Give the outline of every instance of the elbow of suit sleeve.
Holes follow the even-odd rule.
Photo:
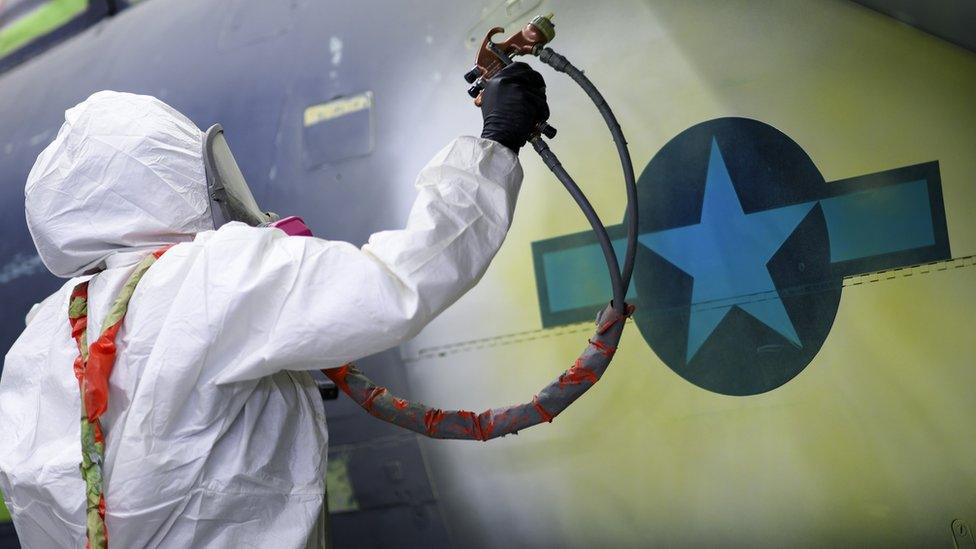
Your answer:
[[[234,334],[233,341],[221,343],[232,348],[217,380],[222,383],[252,379],[281,370],[314,369],[333,367],[391,348],[418,331],[427,315],[417,292],[388,269],[386,265],[348,243],[303,237],[289,237],[272,230],[238,226],[220,230],[226,233],[237,233],[237,238],[222,236],[223,245],[210,250],[208,272],[220,272],[220,276],[212,278],[204,309],[208,324],[221,326],[220,338]]]

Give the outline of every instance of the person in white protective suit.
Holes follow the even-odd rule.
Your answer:
[[[523,174],[516,153],[547,113],[542,77],[521,63],[506,68],[485,91],[483,137],[459,137],[434,156],[415,180],[418,194],[404,229],[375,233],[363,247],[318,238],[290,236],[275,228],[230,222],[216,228],[203,155],[204,133],[182,114],[153,97],[104,91],[69,109],[56,139],[39,156],[26,182],[26,218],[38,252],[51,273],[71,280],[29,312],[26,329],[6,355],[0,388],[0,487],[24,547],[84,547],[91,516],[81,471],[83,401],[73,366],[81,354],[71,329],[79,327],[72,293],[87,280],[87,331],[89,344],[105,329],[113,304],[142,260],[165,245],[172,245],[145,272],[131,296],[116,338],[116,357],[108,385],[108,405],[99,421],[105,446],[101,470],[107,543],[116,547],[321,547],[328,541],[325,493],[327,434],[322,400],[309,370],[335,367],[397,345],[413,336],[480,279],[509,230]]]

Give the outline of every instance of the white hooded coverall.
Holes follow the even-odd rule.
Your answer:
[[[202,157],[202,132],[183,115],[153,97],[101,91],[70,110],[55,140],[39,155],[26,184],[26,218],[39,255],[54,275],[73,278],[29,313],[26,329],[6,355],[0,388],[0,486],[22,543],[27,547],[83,547],[85,542],[85,485],[80,474],[80,391],[71,367],[78,352],[68,322],[68,296],[76,284],[89,278],[89,334],[99,334],[109,306],[138,261],[155,248],[176,243],[145,275],[132,298],[120,332],[107,412],[101,419],[106,432],[105,473],[106,520],[111,547],[318,547],[324,541],[327,434],[321,397],[307,370],[334,367],[394,346],[410,338],[479,280],[507,234],[523,174],[514,153],[493,141],[461,136],[437,154],[417,177],[418,194],[405,229],[375,233],[361,249],[347,243],[307,237],[288,237],[280,230],[230,223],[213,231]]]

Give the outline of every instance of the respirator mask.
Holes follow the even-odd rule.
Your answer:
[[[311,232],[302,219],[296,216],[281,218],[275,213],[262,211],[254,198],[225,138],[223,129],[220,124],[215,124],[206,131],[203,142],[203,158],[205,167],[211,214],[215,230],[232,221],[238,221],[256,227],[275,227],[292,236],[312,236]]]

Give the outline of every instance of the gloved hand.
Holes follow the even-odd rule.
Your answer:
[[[481,137],[493,140],[507,147],[517,154],[520,149],[534,132],[537,124],[548,119],[550,113],[546,100],[544,78],[525,63],[517,62],[503,68],[493,77],[486,81],[482,96],[481,107],[484,125]]]

